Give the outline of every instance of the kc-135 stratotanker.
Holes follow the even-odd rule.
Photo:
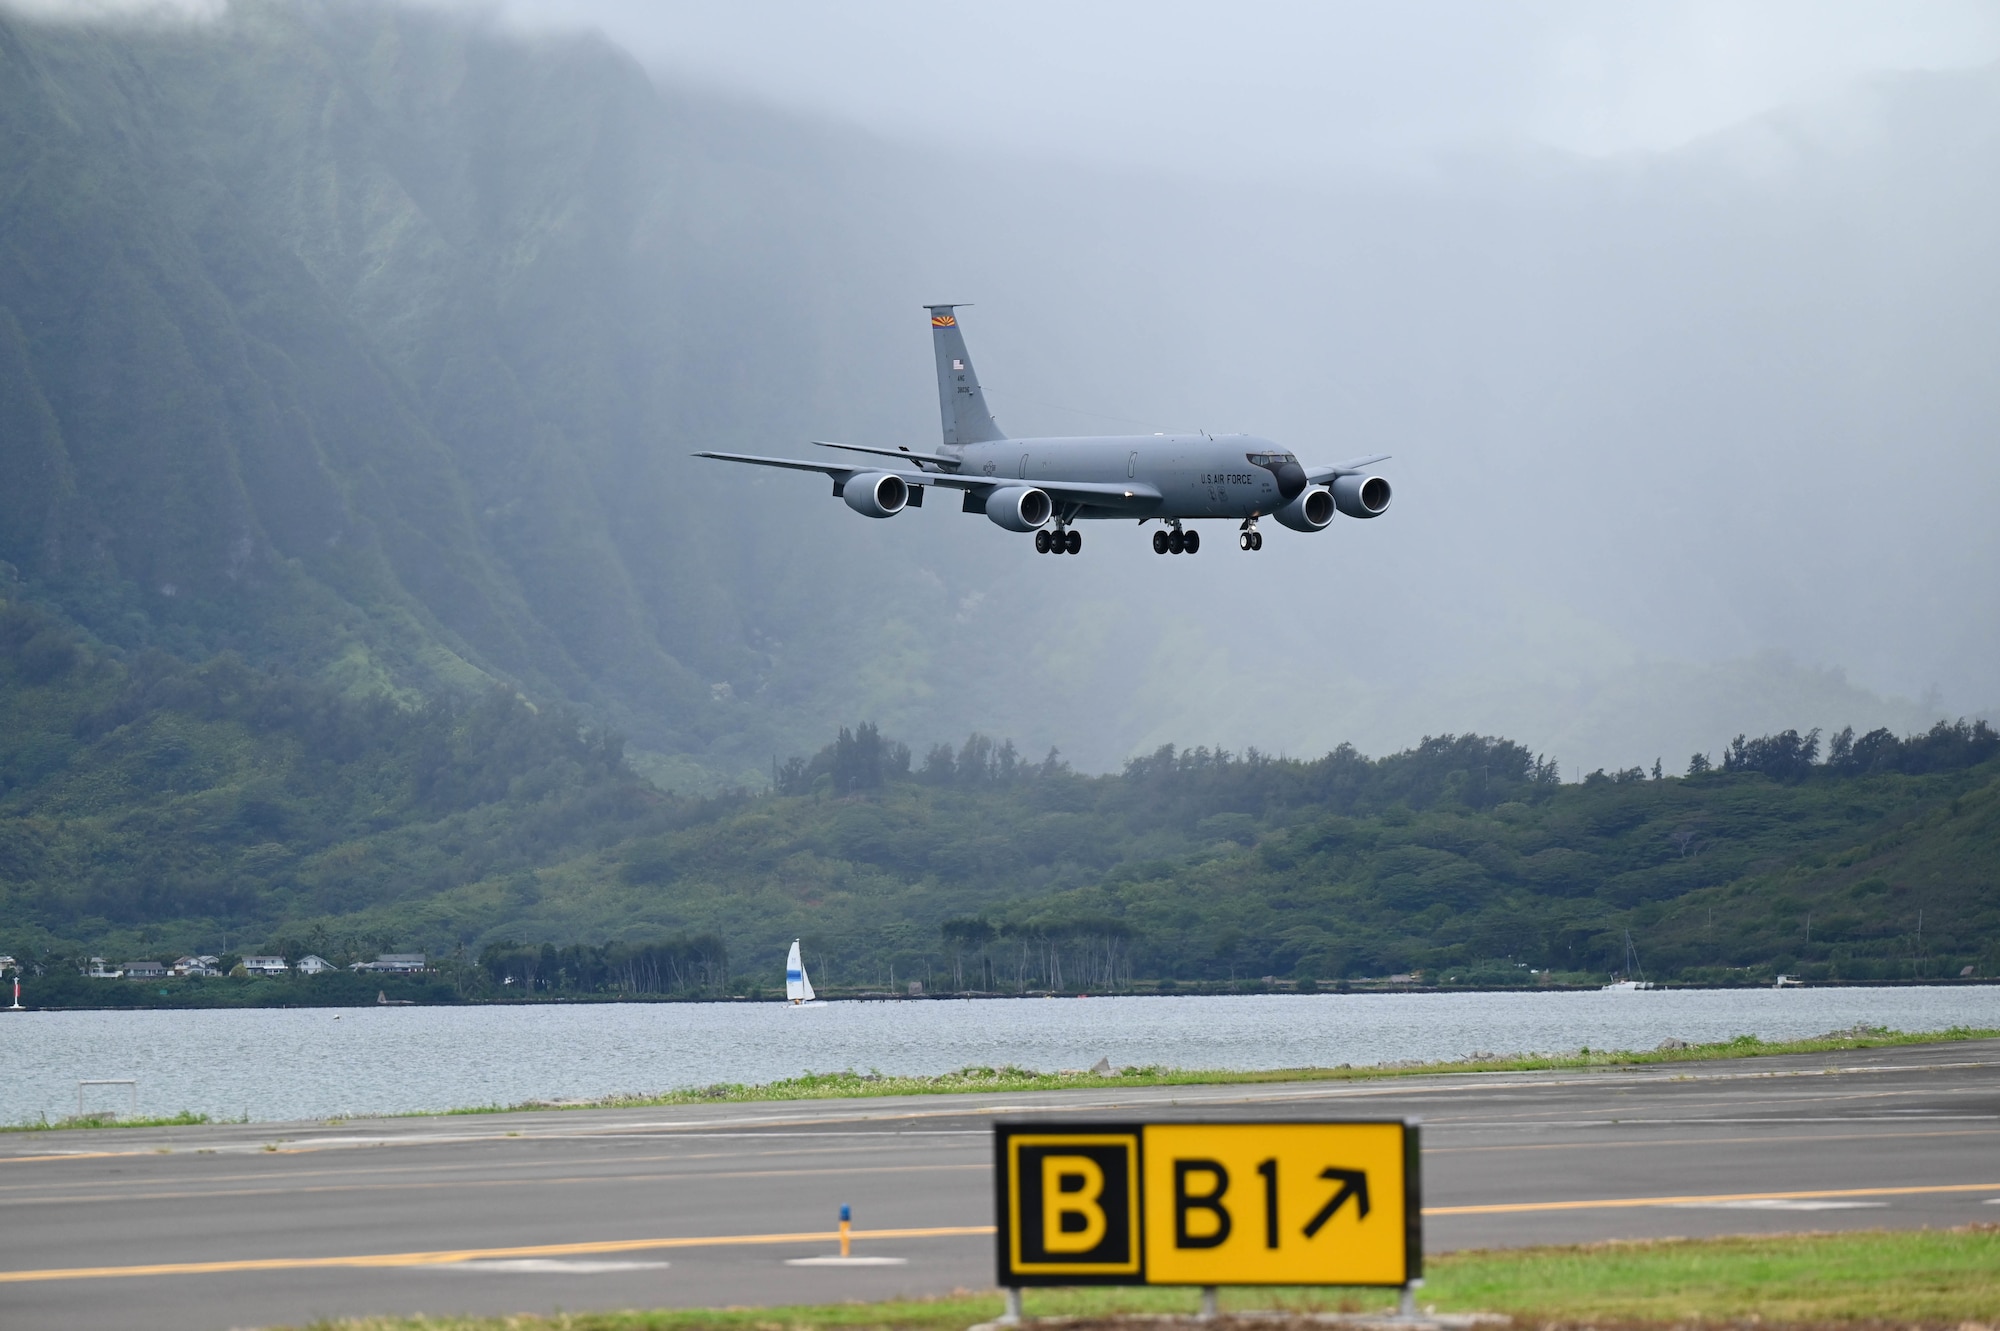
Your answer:
[[[860,465],[715,452],[695,456],[825,474],[832,480],[833,494],[865,517],[886,518],[922,504],[926,487],[962,491],[963,512],[982,513],[1004,530],[1033,534],[1037,552],[1077,554],[1083,541],[1073,524],[1086,518],[1161,522],[1151,537],[1155,553],[1194,554],[1200,547],[1199,533],[1187,524],[1196,519],[1239,519],[1239,549],[1262,549],[1261,517],[1299,532],[1320,532],[1330,525],[1337,512],[1356,518],[1376,518],[1390,506],[1391,487],[1387,479],[1366,470],[1389,455],[1372,456],[1337,466],[1306,467],[1292,453],[1265,439],[1247,435],[1169,434],[1009,439],[997,426],[987,407],[951,304],[929,306],[937,368],[944,441],[937,452],[818,441],[823,446],[892,459],[896,465]]]

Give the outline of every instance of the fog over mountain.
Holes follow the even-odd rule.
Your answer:
[[[108,643],[198,654],[227,648],[365,691],[419,692],[498,679],[618,725],[666,784],[745,782],[863,718],[917,747],[980,730],[1097,770],[1165,742],[1315,754],[1346,740],[1377,753],[1447,730],[1504,734],[1577,770],[1647,764],[1785,726],[1914,728],[1997,705],[2000,427],[2000,67],[1871,75],[1668,148],[1588,157],[1518,141],[1436,155],[1420,173],[1318,160],[1299,173],[1182,171],[1149,149],[1129,160],[909,136],[647,66],[607,39],[441,9],[243,2],[209,17],[0,17],[0,558]],[[690,459],[698,447],[809,454],[809,438],[928,446],[938,430],[924,301],[971,300],[963,325],[1002,426],[1015,434],[1190,428],[1254,431],[1322,462],[1387,451],[1397,502],[1382,520],[1159,560],[1128,524],[1090,524],[1082,557],[1057,561],[948,503],[872,524],[829,502],[822,482]]]

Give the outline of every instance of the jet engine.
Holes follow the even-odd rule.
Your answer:
[[[857,512],[872,518],[887,518],[901,512],[910,501],[910,487],[901,477],[890,473],[861,473],[848,477],[842,489],[842,497],[848,506]]]
[[[1025,487],[1005,487],[989,493],[985,502],[985,514],[995,523],[1005,529],[1017,532],[1030,532],[1042,527],[1052,517],[1053,505],[1049,494],[1037,488]]]
[[[1354,518],[1376,518],[1389,507],[1391,497],[1391,486],[1385,478],[1378,476],[1347,475],[1336,478],[1331,485],[1333,499],[1340,512]]]
[[[1314,487],[1306,489],[1271,515],[1279,523],[1293,530],[1310,533],[1322,530],[1332,521],[1335,514],[1335,501],[1331,493],[1323,488]]]

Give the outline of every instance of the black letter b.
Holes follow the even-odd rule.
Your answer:
[[[1199,1159],[1176,1159],[1174,1166],[1175,1244],[1180,1249],[1205,1249],[1218,1247],[1226,1241],[1232,1229],[1231,1217],[1221,1202],[1229,1186],[1228,1171],[1219,1161]],[[1188,1212],[1197,1210],[1213,1213],[1215,1227],[1213,1232],[1197,1235],[1189,1233]],[[1190,1173],[1205,1173],[1213,1176],[1214,1183],[1210,1192],[1191,1194],[1187,1185]]]

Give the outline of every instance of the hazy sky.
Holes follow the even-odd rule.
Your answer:
[[[599,28],[656,67],[744,89],[790,106],[835,114],[892,134],[929,137],[965,149],[986,146],[1209,171],[1286,170],[1353,162],[1401,168],[1453,147],[1535,142],[1590,153],[1669,147],[1785,102],[1796,101],[1870,71],[1964,67],[2000,59],[2000,4],[1966,0],[1767,0],[1689,0],[1682,4],[1417,0],[1405,3],[1189,3],[1185,0],[1019,0],[1002,6],[940,5],[928,0],[761,0],[725,5],[669,0],[502,0],[501,12],[532,22]]]

